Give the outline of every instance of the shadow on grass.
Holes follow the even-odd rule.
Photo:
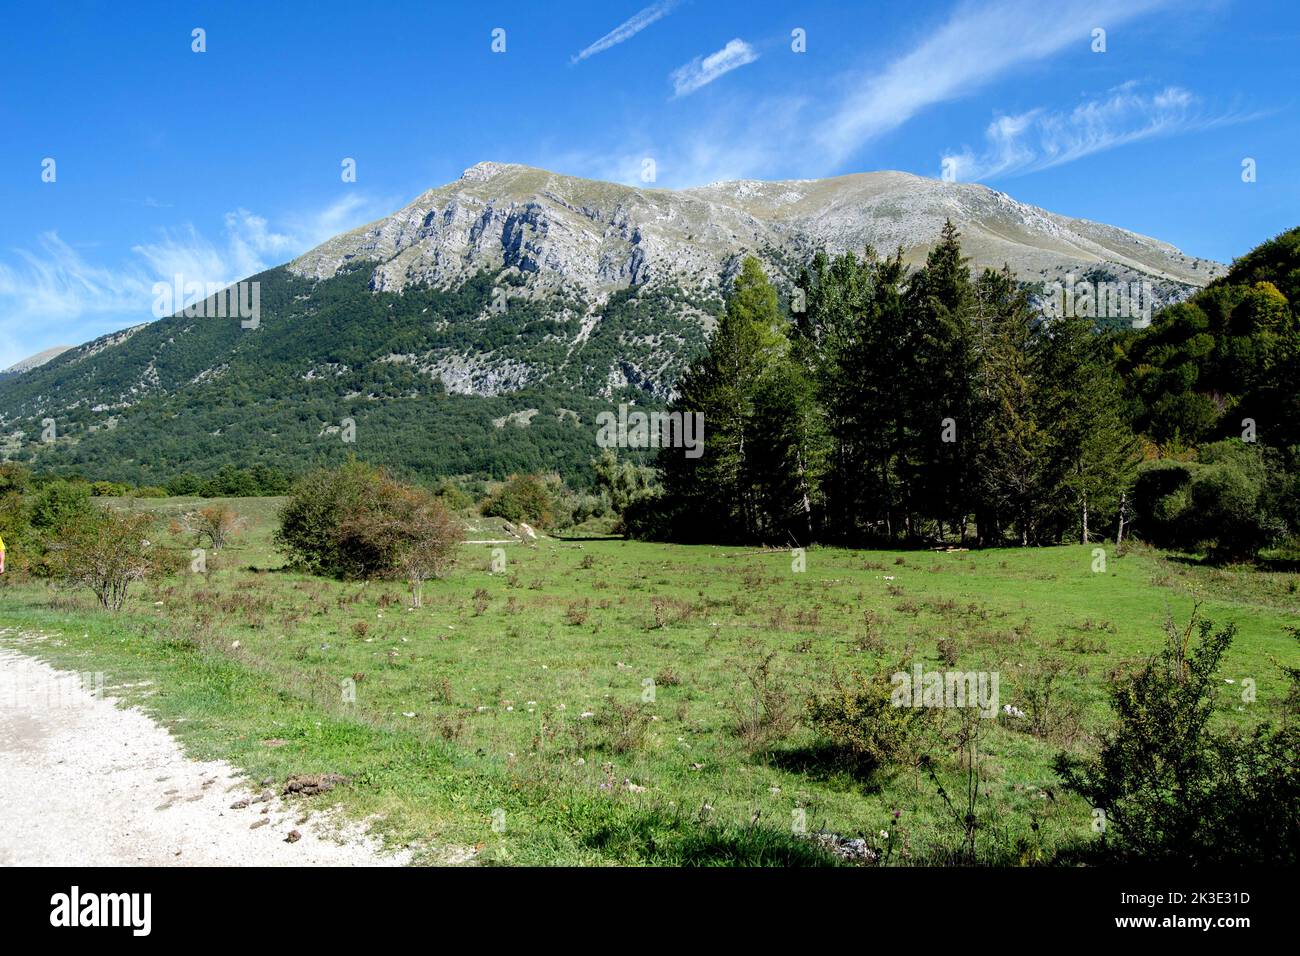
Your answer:
[[[771,825],[712,824],[695,820],[675,812],[655,809],[619,816],[584,834],[582,842],[588,847],[616,858],[656,866],[826,867],[844,865],[841,860],[805,838]]]
[[[844,789],[853,789],[859,792],[872,793],[879,792],[884,782],[877,766],[863,760],[857,760],[830,744],[818,744],[810,746],[773,751],[764,756],[767,763],[785,771],[798,774],[832,785],[839,784]]]
[[[1165,556],[1170,563],[1221,570],[1230,570],[1236,568],[1254,571],[1282,573],[1300,573],[1300,558],[1273,556],[1275,557],[1258,557],[1252,560],[1216,558],[1212,555],[1203,555],[1184,553],[1170,553]]]

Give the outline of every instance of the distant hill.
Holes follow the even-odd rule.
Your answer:
[[[74,346],[61,345],[44,350],[26,358],[0,371],[0,377],[20,374],[41,366],[74,347]]]

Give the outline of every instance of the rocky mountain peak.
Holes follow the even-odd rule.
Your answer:
[[[1026,281],[1050,281],[1099,271],[1119,281],[1151,280],[1163,298],[1177,298],[1222,273],[1220,264],[1187,256],[1170,245],[1119,228],[1051,213],[979,184],[945,182],[896,171],[851,174],[827,179],[726,181],[683,190],[636,187],[573,177],[519,164],[485,161],[468,168],[457,181],[426,192],[387,218],[331,239],[289,264],[291,272],[319,279],[330,277],[346,264],[367,263],[375,290],[400,291],[411,283],[449,287],[480,271],[515,268],[535,291],[571,286],[596,303],[614,291],[634,285],[670,285],[707,294],[722,286],[743,254],[757,254],[779,281],[787,281],[819,247],[833,254],[870,245],[883,252],[901,247],[908,262],[921,262],[947,219],[955,221],[974,267],[1008,265]]]

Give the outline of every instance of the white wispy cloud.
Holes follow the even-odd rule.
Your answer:
[[[153,239],[131,246],[131,258],[115,264],[96,263],[53,231],[41,234],[31,248],[15,249],[0,259],[0,369],[54,344],[76,344],[115,329],[153,320],[153,285],[181,274],[186,282],[229,284],[286,261],[346,229],[364,223],[389,208],[357,194],[350,194],[318,210],[286,218],[282,225],[274,228],[266,218],[241,208],[226,213],[214,239],[191,224],[160,230]]]
[[[1138,141],[1242,121],[1250,117],[1225,113],[1209,114],[1198,97],[1182,87],[1170,86],[1154,92],[1144,92],[1132,81],[1065,111],[1037,109],[1014,115],[999,116],[986,128],[984,148],[978,152],[968,149],[946,153],[940,165],[958,180],[979,180],[1031,172],[1071,162],[1093,154]]]
[[[571,63],[577,63],[627,40],[655,22],[667,15],[678,5],[679,0],[664,0],[643,9],[571,58]]]
[[[34,249],[13,250],[17,265],[0,262],[0,302],[4,303],[5,327],[16,329],[34,320],[57,320],[77,317],[89,311],[125,310],[148,295],[149,287],[141,270],[124,271],[91,264],[53,230],[39,235]]]
[[[988,4],[962,3],[944,24],[906,54],[890,62],[882,71],[864,74],[817,129],[816,141],[831,163],[839,165],[865,143],[904,124],[927,107],[969,95],[1013,69],[1043,59],[1074,43],[1084,49],[1093,28],[1104,24],[1109,30],[1139,15],[1169,4],[1169,0],[1063,0],[1048,4],[1038,0],[1005,0]]]
[[[295,237],[271,230],[266,219],[241,208],[224,214],[224,233],[220,239],[212,240],[203,235],[191,223],[179,228],[162,230],[159,240],[133,245],[132,250],[143,262],[146,272],[167,280],[179,272],[189,281],[224,285],[263,270],[271,265],[289,258],[302,243]]]
[[[1060,0],[1049,5],[1037,0],[995,0],[982,6],[963,1],[934,25],[919,24],[920,38],[896,55],[844,73],[815,92],[805,89],[763,97],[733,86],[728,107],[715,109],[705,121],[686,126],[676,116],[672,127],[658,127],[649,119],[617,131],[616,146],[607,152],[592,148],[560,168],[637,185],[643,156],[656,159],[660,186],[690,186],[721,179],[832,175],[843,171],[865,147],[938,105],[963,98],[1066,50],[1088,51],[1093,29],[1099,25],[1109,30],[1173,4],[1171,0]],[[672,75],[678,97],[726,71],[718,69],[710,76],[703,56]],[[1061,157],[1076,158],[1082,154],[1062,149]],[[725,56],[713,64],[716,68],[729,64]]]
[[[731,39],[721,50],[706,56],[698,56],[669,74],[674,86],[674,98],[683,97],[692,93],[731,71],[755,61],[760,56],[751,45],[740,39]]]

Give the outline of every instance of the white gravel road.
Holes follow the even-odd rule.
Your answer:
[[[0,648],[0,865],[104,866],[109,865],[310,865],[345,866],[398,865],[408,862],[408,853],[386,854],[356,826],[335,827],[327,814],[318,813],[301,823],[309,798],[276,798],[233,810],[231,805],[267,792],[226,763],[188,760],[168,731],[137,709],[124,708],[83,688],[81,679],[11,650]],[[285,842],[292,830],[301,834],[295,842]]]

